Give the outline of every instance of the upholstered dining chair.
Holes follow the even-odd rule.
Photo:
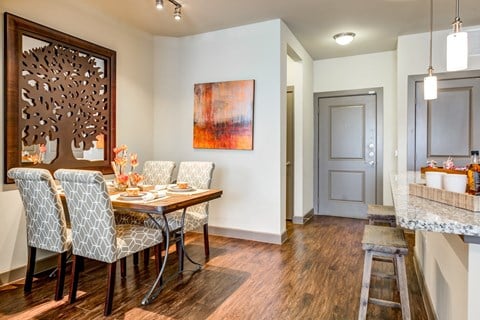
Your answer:
[[[111,315],[113,298],[116,268],[116,261],[121,260],[121,276],[125,277],[125,262],[127,256],[150,247],[155,247],[157,267],[158,272],[161,261],[161,243],[163,239],[162,233],[158,230],[142,226],[125,224],[120,226],[115,224],[113,208],[102,173],[97,171],[60,169],[53,174],[61,183],[65,193],[72,227],[73,263],[69,302],[75,302],[79,275],[79,263],[83,257],[92,259],[107,263],[108,273],[107,291],[104,310],[104,315]]]
[[[67,254],[70,249],[72,244],[71,237],[71,231],[67,228],[64,210],[54,181],[52,176],[48,170],[35,168],[11,168],[7,174],[9,178],[14,179],[15,183],[18,188],[25,209],[26,217],[28,257],[24,289],[25,292],[31,292],[37,248],[53,252],[58,253],[57,264],[57,279],[55,293],[55,300],[61,300],[63,296],[65,274]]]
[[[173,178],[173,172],[176,165],[174,161],[159,161],[149,160],[144,163],[142,173],[143,178],[144,176],[143,184],[148,185],[166,185],[171,183]],[[148,218],[147,214],[125,210],[115,210],[115,220],[117,224],[128,224],[143,225]],[[148,248],[144,250],[144,265],[147,266],[150,258],[150,252]],[[134,253],[134,265],[138,265],[138,253]]]
[[[172,183],[173,172],[176,165],[174,161],[154,161],[150,160],[145,162],[143,167],[142,174],[144,178],[143,183],[146,185],[166,185]],[[115,220],[117,224],[131,224],[144,225],[144,223],[149,217],[145,214],[141,213],[122,210],[115,210]]]
[[[211,184],[213,172],[215,166],[213,162],[194,161],[180,162],[177,178],[177,181],[186,182],[191,186],[197,189],[209,189]],[[205,256],[209,257],[208,223],[209,202],[187,208],[184,225],[184,232],[196,230],[203,226]],[[169,230],[173,232],[178,231],[181,226],[182,211],[177,211],[167,215],[167,218]],[[162,217],[156,219],[159,225],[165,230],[165,221]],[[156,225],[152,220],[146,220],[145,225],[149,227],[155,227]],[[177,251],[179,248],[177,245]]]

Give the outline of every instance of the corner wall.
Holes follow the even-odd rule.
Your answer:
[[[191,160],[214,161],[216,166],[213,176],[212,187],[223,189],[224,193],[221,198],[210,203],[209,225],[218,231],[234,229],[244,233],[245,238],[255,238],[257,233],[267,237],[266,241],[280,243],[282,235],[285,231],[284,222],[285,216],[284,209],[282,216],[282,182],[280,174],[281,162],[281,114],[282,110],[280,97],[282,93],[280,67],[280,19],[181,38],[156,37],[154,62],[155,84],[154,94],[155,106],[154,121],[157,125],[155,129],[154,158],[160,160],[172,160],[177,162]],[[193,84],[244,79],[255,79],[254,120],[254,149],[250,151],[241,150],[193,149]]]

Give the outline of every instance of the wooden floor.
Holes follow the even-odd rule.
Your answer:
[[[211,256],[201,271],[170,282],[155,301],[147,306],[141,306],[140,302],[155,277],[153,260],[147,269],[141,264],[135,269],[130,258],[128,264],[127,278],[122,281],[118,272],[114,300],[112,319],[296,319],[357,319],[364,254],[360,243],[365,221],[352,219],[328,217],[315,217],[306,225],[288,225],[288,240],[283,246],[214,236],[210,236]],[[22,281],[0,287],[0,319],[89,319],[102,318],[106,281],[106,269],[103,264],[87,261],[84,272],[80,276],[77,302],[70,306],[65,299],[56,303],[53,299],[55,281],[45,276],[39,277],[34,283],[32,293],[24,296]],[[406,263],[412,319],[422,320],[427,318],[412,262],[412,247]],[[369,305],[367,319],[402,319],[400,310]],[[187,249],[196,260],[205,262],[201,234],[189,234],[187,238]],[[372,282],[371,297],[392,298],[393,280],[377,280]],[[176,255],[172,253],[167,272],[173,272],[176,267]],[[376,262],[375,268],[389,269],[386,263]],[[408,235],[409,245],[413,246],[413,235]],[[65,290],[68,295],[69,275]],[[393,299],[399,300],[398,294],[394,294]]]

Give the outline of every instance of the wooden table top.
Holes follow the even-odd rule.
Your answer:
[[[182,209],[205,202],[219,198],[223,195],[223,190],[214,189],[210,189],[203,192],[191,194],[172,193],[168,193],[166,197],[146,202],[132,201],[124,201],[112,199],[112,204],[114,208],[118,208],[129,209],[141,212],[145,212],[157,214],[164,214]]]

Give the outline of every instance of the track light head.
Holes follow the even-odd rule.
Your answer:
[[[174,19],[178,21],[179,20],[181,20],[181,6],[176,6],[175,8],[174,15]]]
[[[156,8],[160,10],[163,9],[163,0],[156,0]]]

